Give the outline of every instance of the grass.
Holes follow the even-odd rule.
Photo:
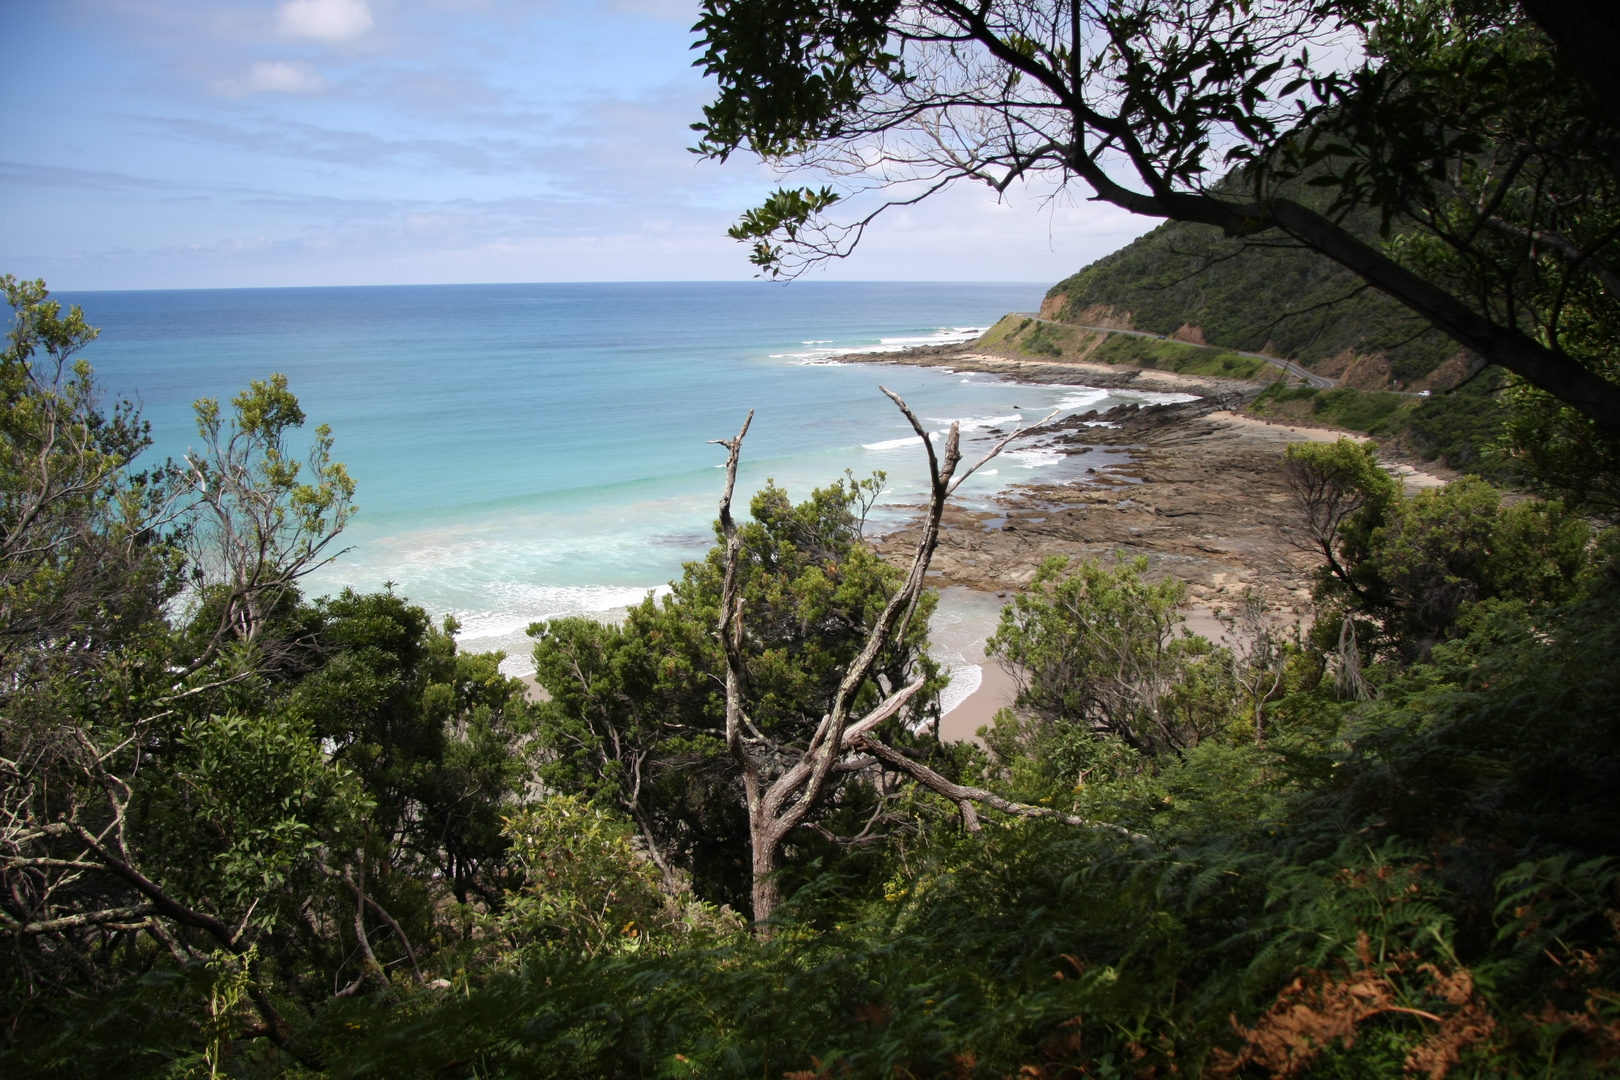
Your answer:
[[[1130,366],[1186,374],[1262,381],[1281,378],[1281,371],[1262,360],[1243,356],[1228,350],[1185,343],[1113,333],[1093,354],[1094,358],[1110,364]]]
[[[992,326],[978,342],[979,347],[1015,350],[1022,355],[1097,362],[1185,374],[1264,381],[1281,376],[1278,370],[1267,363],[1223,349],[1122,334],[1109,334],[1098,344],[1096,331],[1009,314]]]

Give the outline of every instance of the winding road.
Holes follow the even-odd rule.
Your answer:
[[[1240,356],[1261,360],[1303,380],[1310,386],[1320,389],[1329,389],[1338,385],[1336,380],[1312,373],[1294,362],[1256,353],[1239,351],[1216,346]],[[1026,317],[1038,322],[1061,326],[1076,326],[1081,329],[1097,332],[1133,336],[1165,341],[1179,341],[1165,335],[1129,330],[1064,323],[1047,319],[1033,313],[1015,313],[1022,317]]]

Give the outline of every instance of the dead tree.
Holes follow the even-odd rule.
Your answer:
[[[789,752],[769,739],[750,721],[744,699],[745,616],[738,575],[742,541],[731,507],[742,443],[754,418],[751,411],[735,438],[715,441],[730,451],[718,516],[726,549],[717,631],[726,657],[726,746],[742,777],[752,848],[752,900],[757,934],[768,938],[780,898],[777,879],[781,847],[793,830],[810,825],[809,816],[831,795],[833,779],[885,766],[898,770],[961,807],[970,829],[977,825],[973,802],[1020,815],[1047,817],[1081,826],[1094,826],[1087,820],[1004,800],[985,790],[955,785],[880,741],[874,733],[880,724],[897,714],[924,686],[921,678],[895,690],[862,717],[851,716],[856,697],[871,676],[884,645],[905,633],[924,590],[927,570],[938,542],[944,505],[963,482],[1015,440],[1046,424],[1058,414],[1007,435],[975,463],[958,473],[961,461],[959,424],[952,423],[940,460],[929,432],[899,395],[880,387],[909,421],[926,450],[930,476],[930,499],[907,575],[867,633],[865,644],[844,672],[831,704],[805,747]],[[773,776],[771,762],[793,762]],[[1123,833],[1116,826],[1095,826]]]

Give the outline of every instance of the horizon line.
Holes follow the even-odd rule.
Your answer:
[[[719,278],[715,279],[651,279],[637,280],[611,279],[576,281],[499,281],[475,282],[362,283],[314,285],[197,286],[154,288],[50,288],[52,295],[66,294],[278,291],[344,289],[427,289],[480,288],[500,286],[639,286],[662,285],[772,285],[786,288],[791,285],[921,285],[944,286],[1003,286],[1046,285],[1051,283],[1035,280],[896,279],[794,279],[783,281],[756,278],[744,279]]]

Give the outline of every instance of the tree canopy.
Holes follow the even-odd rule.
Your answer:
[[[884,206],[915,202],[963,180],[1001,190],[1038,180],[1057,198],[1072,186],[1136,214],[1215,226],[1230,236],[1306,247],[1338,262],[1488,362],[1500,365],[1572,411],[1568,422],[1611,441],[1620,435],[1620,378],[1613,369],[1617,117],[1589,78],[1525,10],[1502,0],[1285,0],[1256,4],[1219,0],[1141,0],[1101,3],[1020,0],[854,3],[789,0],[707,0],[698,25],[703,68],[719,86],[698,128],[698,151],[721,159],[744,148],[785,169],[830,175],[846,187],[780,189],[731,230],[767,273],[792,273],[817,259],[847,254]],[[876,190],[885,202],[841,223],[832,216],[849,195]],[[1366,208],[1382,216],[1387,239],[1368,241],[1345,218]],[[1300,183],[1328,191],[1327,205],[1298,196]]]

